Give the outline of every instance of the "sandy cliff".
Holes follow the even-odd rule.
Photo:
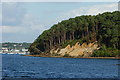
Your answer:
[[[74,46],[71,46],[69,45],[62,49],[57,49],[55,50],[53,49],[49,52],[52,54],[57,54],[63,56],[66,54],[70,55],[68,56],[79,57],[87,57],[91,56],[91,55],[94,51],[100,49],[98,47],[97,40],[96,42],[90,43],[89,44],[83,43],[81,46],[78,41]]]

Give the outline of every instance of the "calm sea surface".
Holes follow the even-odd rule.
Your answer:
[[[118,64],[118,60],[110,59],[88,59],[70,58],[55,58],[37,57],[22,56],[18,55],[5,55],[5,54],[1,57],[3,57],[3,66],[2,64],[3,70],[3,78],[24,78],[22,77],[29,78],[114,78],[118,77],[118,65],[115,64]]]

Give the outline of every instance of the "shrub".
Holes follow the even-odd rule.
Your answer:
[[[92,55],[92,57],[113,57],[120,56],[120,50],[109,48],[105,50],[99,50],[95,51]]]
[[[63,57],[71,57],[69,54],[65,54]]]

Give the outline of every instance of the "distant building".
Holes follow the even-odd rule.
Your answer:
[[[2,48],[2,52],[5,53],[9,51],[8,48]]]
[[[22,52],[28,52],[28,49],[22,49]]]
[[[12,54],[13,52],[13,54],[17,53],[21,54],[21,53],[25,54],[28,53],[28,49],[23,48],[25,49],[15,49],[17,48],[13,49],[15,48],[11,49],[5,47],[1,47],[3,48],[0,50],[0,53],[5,53]]]
[[[13,50],[16,52],[19,52],[21,50],[15,50],[17,49]]]
[[[4,47],[5,47],[9,46],[6,44],[1,45]]]

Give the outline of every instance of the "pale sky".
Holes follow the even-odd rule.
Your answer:
[[[71,2],[72,3],[68,2],[4,2],[6,3],[2,3],[2,13],[0,11],[0,14],[2,14],[2,27],[1,26],[0,28],[2,28],[2,38],[2,42],[33,42],[44,30],[48,29],[53,25],[63,20],[69,19],[69,18],[82,15],[95,15],[99,13],[102,13],[107,11],[110,12],[118,10],[118,3],[116,2],[73,2],[75,3]],[[1,16],[0,17],[1,19]]]

